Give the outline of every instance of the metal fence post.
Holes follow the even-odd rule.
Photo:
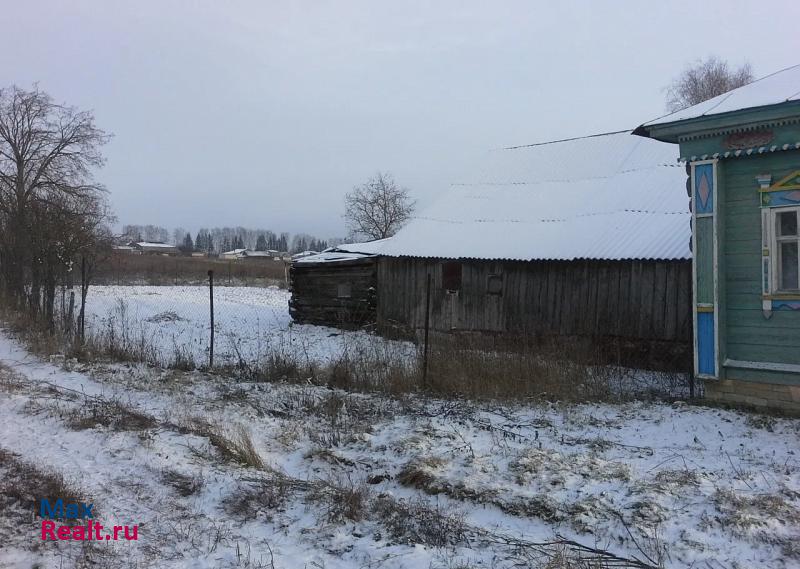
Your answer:
[[[85,308],[88,287],[87,280],[86,260],[85,256],[81,256],[81,306],[79,316],[79,336],[81,345],[83,345],[85,341]]]
[[[424,332],[423,365],[423,375],[422,382],[423,388],[427,388],[428,363],[429,345],[430,306],[431,284],[431,276],[430,272],[427,276],[425,312]]]
[[[209,369],[213,368],[214,352],[214,337],[215,333],[214,324],[214,296],[213,292],[214,280],[214,270],[208,270],[209,285],[210,315],[210,336],[209,359]]]

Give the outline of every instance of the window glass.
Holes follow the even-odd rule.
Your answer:
[[[798,279],[799,275],[798,270],[798,241],[780,243],[780,288],[783,290],[795,290],[799,288]]]
[[[778,214],[778,218],[779,236],[796,236],[798,233],[797,211],[789,211],[787,212],[782,212]]]

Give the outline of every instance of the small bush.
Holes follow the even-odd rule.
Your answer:
[[[240,486],[232,493],[222,500],[226,512],[244,521],[255,519],[260,513],[270,520],[273,512],[282,510],[292,496],[293,490],[291,483],[284,476],[272,476],[267,479]]]
[[[309,498],[324,507],[326,520],[331,523],[341,523],[347,521],[360,522],[365,516],[368,510],[367,506],[369,501],[369,489],[364,481],[354,481],[348,477],[343,480],[333,482],[329,481],[323,481],[316,484],[309,493]]]
[[[372,503],[371,510],[373,515],[388,531],[392,539],[405,544],[419,544],[437,547],[453,546],[466,542],[467,527],[464,521],[464,515],[453,509],[444,508],[438,504],[431,506],[423,500],[417,499],[409,501],[397,500],[386,494],[380,494]]]

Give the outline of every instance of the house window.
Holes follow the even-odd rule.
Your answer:
[[[772,209],[773,219],[773,240],[774,262],[775,290],[779,292],[797,292],[800,288],[800,230],[800,207],[793,207],[789,208],[776,208]]]
[[[492,295],[502,295],[503,277],[499,274],[489,274],[487,281],[487,294]]]
[[[449,292],[456,292],[461,289],[462,277],[462,265],[458,262],[445,262],[442,266],[442,288]]]
[[[339,283],[337,287],[337,298],[350,298],[352,293],[351,283]]]

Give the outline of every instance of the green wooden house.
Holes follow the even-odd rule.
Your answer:
[[[784,70],[710,100],[642,125],[634,133],[679,145],[681,160],[687,164],[687,188],[692,210],[694,366],[696,376],[705,378],[707,398],[800,412],[800,65]]]

